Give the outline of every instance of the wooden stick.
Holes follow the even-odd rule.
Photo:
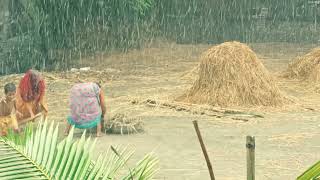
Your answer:
[[[207,153],[206,148],[203,142],[203,141],[198,125],[197,121],[193,121],[194,127],[196,131],[198,138],[199,141],[204,155],[206,161],[210,176],[211,180],[215,180],[215,179],[211,163],[209,159],[209,157]]]
[[[41,116],[42,114],[43,113],[40,113],[36,114],[33,118],[31,117],[24,119],[23,119],[17,122],[19,122],[19,124],[24,124],[29,122],[30,121],[34,120],[36,118]]]
[[[247,136],[246,139],[247,156],[247,180],[255,180],[255,137],[249,136]]]

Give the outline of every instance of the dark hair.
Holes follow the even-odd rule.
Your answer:
[[[16,87],[14,83],[8,83],[4,86],[4,90],[5,94],[8,94],[10,92],[15,92],[16,91]]]
[[[97,84],[100,89],[101,87],[101,81],[97,82],[94,83]]]

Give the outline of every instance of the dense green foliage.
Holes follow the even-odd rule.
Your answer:
[[[65,69],[76,63],[76,60],[96,52],[108,52],[114,50],[126,51],[131,48],[140,48],[144,46],[145,42],[155,38],[163,38],[173,40],[179,43],[218,43],[229,40],[238,40],[246,42],[268,42],[272,41],[293,42],[317,42],[319,34],[317,30],[318,24],[318,12],[316,5],[303,0],[232,0],[228,1],[222,0],[13,0],[9,2],[10,17],[8,27],[7,39],[0,43],[0,75],[15,72],[22,72],[31,67],[42,69]]]

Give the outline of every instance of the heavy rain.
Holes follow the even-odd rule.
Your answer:
[[[319,128],[320,121],[320,0],[0,0],[0,179],[156,179],[189,180],[220,179],[228,180],[245,179],[278,180],[291,179],[306,180],[320,178]]]

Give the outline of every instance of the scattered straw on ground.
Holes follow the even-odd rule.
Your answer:
[[[161,101],[150,99],[142,100],[132,99],[130,103],[135,105],[136,104],[142,104],[148,106],[146,107],[159,108],[166,108],[171,109],[175,111],[184,112],[190,113],[196,115],[203,115],[218,118],[227,118],[238,121],[246,122],[253,118],[264,118],[264,116],[260,114],[256,114],[256,113],[232,109],[220,108],[211,106],[192,104],[181,103],[177,102]]]
[[[283,105],[286,99],[277,86],[274,80],[253,51],[246,45],[238,42],[237,42],[227,42],[220,45],[214,46],[202,54],[199,71],[199,76],[189,91],[176,100],[198,104],[206,104],[222,106],[279,106]]]
[[[142,124],[142,122],[140,118],[133,117],[129,117],[127,114],[121,113],[117,113],[105,124],[106,126],[106,132],[110,133],[119,134],[128,134],[137,133],[143,131]]]
[[[319,83],[320,81],[320,48],[315,48],[310,51],[310,52],[303,56],[299,57],[296,58],[293,62],[289,64],[288,68],[284,74],[284,77],[306,81],[313,83]]]

